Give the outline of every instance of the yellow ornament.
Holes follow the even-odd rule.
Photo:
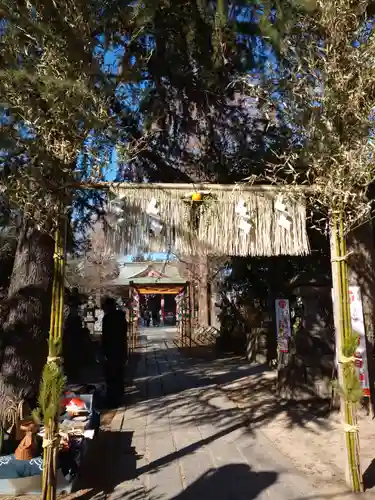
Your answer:
[[[192,201],[200,201],[202,200],[202,196],[200,192],[197,192],[193,193],[191,197]]]

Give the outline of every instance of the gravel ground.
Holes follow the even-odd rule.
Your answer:
[[[249,417],[249,426],[256,432],[261,432],[267,436],[282,453],[290,458],[298,469],[310,476],[317,485],[331,483],[333,490],[336,485],[342,485],[344,479],[345,461],[344,435],[341,416],[339,412],[330,410],[328,402],[314,401],[299,403],[282,404],[277,398],[274,390],[276,379],[275,372],[267,371],[260,374],[248,376],[221,387],[228,397],[234,401]],[[359,411],[359,422],[361,446],[361,464],[368,488],[371,492],[365,497],[375,498],[375,420],[364,412]]]

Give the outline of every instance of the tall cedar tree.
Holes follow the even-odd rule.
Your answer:
[[[72,206],[78,196],[81,212],[86,215],[97,207],[97,195],[73,192],[70,187],[78,163],[82,179],[101,177],[103,172],[98,158],[115,144],[121,144],[127,160],[136,158],[133,164],[152,180],[174,181],[201,178],[227,180],[241,177],[254,164],[242,153],[263,141],[261,131],[268,123],[260,113],[252,121],[233,84],[238,74],[255,66],[254,48],[261,26],[250,14],[254,9],[245,0],[242,6],[235,1],[229,11],[226,2],[191,2],[187,0],[133,2],[72,0],[58,6],[51,0],[30,2],[3,0],[0,6],[0,92],[2,96],[1,148],[8,154],[0,156],[2,192],[9,202],[20,208],[23,214],[23,222],[8,297],[9,314],[4,324],[3,361],[0,370],[0,395],[17,403],[24,398],[33,398],[37,392],[41,370],[46,356],[52,269],[53,242],[51,237],[60,205]],[[116,53],[122,54],[120,67],[112,68],[107,62]],[[248,121],[262,123],[253,128],[253,134],[243,132]],[[241,7],[249,14],[245,23],[244,18]]]

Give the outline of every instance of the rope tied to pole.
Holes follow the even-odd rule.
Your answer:
[[[62,361],[62,357],[58,356],[48,356],[47,359],[47,363],[60,363]]]
[[[61,437],[57,436],[55,437],[50,439],[46,438],[43,439],[42,444],[43,449],[48,448],[53,448],[56,442],[58,442],[60,438]]]
[[[345,433],[355,433],[359,431],[359,429],[358,425],[353,425],[343,422],[343,428]]]
[[[350,256],[355,252],[351,251],[350,251],[345,254],[346,255],[332,257],[331,259],[331,263],[340,262],[346,262]]]
[[[348,357],[342,354],[341,355],[339,358],[339,363],[342,364],[349,364],[355,362],[355,357],[353,356]]]

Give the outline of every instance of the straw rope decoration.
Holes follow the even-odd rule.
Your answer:
[[[201,214],[199,232],[199,241],[206,244],[207,253],[212,255],[261,256],[288,255],[304,255],[309,253],[309,244],[306,229],[306,212],[303,200],[288,199],[286,204],[288,209],[288,218],[290,222],[290,229],[286,229],[279,224],[279,213],[274,209],[275,197],[268,192],[241,192],[241,190],[236,190],[231,193],[225,192],[215,193],[215,202],[211,203]],[[241,231],[239,224],[240,219],[235,209],[242,200],[250,217],[251,228],[248,233]]]
[[[123,200],[123,224],[113,224],[111,218],[108,219],[109,225],[107,233],[107,242],[117,253],[135,254],[139,249],[149,252],[169,252],[171,248],[181,253],[190,252],[192,234],[189,222],[189,207],[181,199],[181,193],[172,190],[150,189],[137,190],[129,188]],[[156,201],[160,216],[160,221],[162,228],[160,235],[156,236],[150,233],[151,218],[146,211],[153,197]]]
[[[304,255],[309,253],[309,244],[306,229],[306,212],[304,199],[291,197],[283,199],[287,212],[283,215],[288,219],[289,228],[280,224],[281,215],[275,207],[278,191],[263,190],[245,191],[239,187],[232,190],[215,190],[198,205],[199,219],[198,231],[193,228],[191,222],[192,202],[187,202],[182,190],[162,189],[153,187],[138,189],[129,187],[121,187],[119,192],[123,195],[123,207],[122,224],[110,224],[107,233],[107,242],[116,252],[130,254],[136,253],[140,249],[146,252],[170,252],[180,254],[203,254],[215,256],[224,256],[228,255],[245,256]],[[158,236],[150,232],[150,218],[146,210],[153,198],[157,202],[162,230]],[[251,222],[251,230],[245,232],[240,229],[239,218],[236,207],[241,200],[245,203]]]

